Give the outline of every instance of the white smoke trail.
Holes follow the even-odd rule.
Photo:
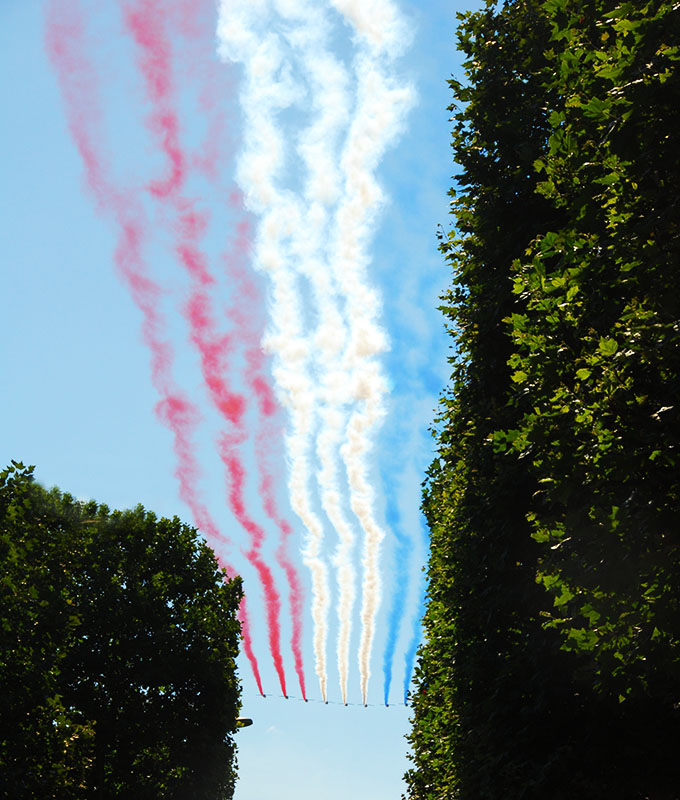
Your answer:
[[[307,535],[302,558],[312,574],[312,607],[315,667],[323,700],[327,699],[326,647],[328,623],[329,592],[327,568],[322,558],[323,526],[311,503],[309,487],[311,478],[310,453],[317,401],[315,386],[308,372],[310,343],[305,334],[300,289],[290,257],[290,238],[301,229],[303,218],[299,201],[293,193],[278,187],[285,165],[284,139],[277,116],[301,97],[285,59],[279,35],[261,27],[271,20],[271,8],[267,0],[222,1],[218,26],[218,37],[222,56],[245,66],[245,83],[241,98],[245,121],[245,149],[240,158],[237,177],[243,189],[246,206],[261,218],[254,254],[255,265],[268,273],[271,284],[271,326],[264,345],[275,355],[274,374],[279,396],[289,413],[290,421],[286,442],[290,464],[289,487],[292,508],[303,522]]]
[[[333,6],[353,27],[361,41],[370,48],[373,57],[384,55],[393,58],[401,53],[409,43],[410,36],[405,19],[401,15],[392,0],[330,0]]]
[[[372,436],[385,413],[384,402],[387,386],[374,357],[387,348],[386,338],[376,323],[380,308],[378,296],[368,287],[366,276],[367,250],[373,219],[382,199],[372,173],[389,142],[398,132],[403,115],[411,100],[412,91],[391,85],[381,73],[380,54],[393,53],[405,43],[406,29],[391,3],[332,4],[354,23],[360,41],[360,55],[355,65],[356,95],[341,165],[342,176],[338,176],[336,142],[341,127],[349,121],[347,90],[348,76],[344,67],[324,50],[325,32],[322,25],[310,25],[314,15],[308,2],[288,2],[307,26],[293,43],[297,47],[313,92],[314,123],[303,135],[300,151],[309,176],[305,196],[308,218],[296,247],[304,275],[309,279],[320,315],[314,347],[321,390],[321,426],[316,440],[322,505],[340,540],[334,557],[339,589],[338,665],[342,698],[346,702],[352,614],[356,595],[356,580],[352,557],[356,535],[344,514],[337,458],[340,445],[349,483],[350,504],[364,531],[364,567],[360,677],[364,703],[366,699],[371,647],[380,594],[379,545],[384,535],[373,519],[374,496],[368,478],[366,459],[373,446]],[[330,233],[328,209],[339,198],[339,206],[334,217],[336,243],[327,268],[323,254]],[[346,408],[354,409],[348,423]]]
[[[313,340],[314,370],[320,386],[319,427],[316,440],[316,452],[319,463],[317,477],[322,507],[338,536],[338,543],[334,557],[338,590],[338,620],[337,661],[342,699],[346,704],[353,611],[356,599],[356,572],[352,559],[356,535],[343,510],[343,489],[338,467],[339,450],[347,419],[346,407],[351,401],[348,377],[340,363],[349,333],[338,304],[337,287],[327,263],[326,244],[330,235],[331,212],[341,198],[343,179],[338,166],[341,135],[345,133],[350,120],[349,78],[345,66],[328,51],[329,24],[316,4],[302,0],[295,4],[297,15],[305,22],[292,39],[311,90],[312,123],[302,133],[298,150],[306,172],[304,191],[306,219],[293,244],[302,273],[309,282],[315,302],[318,323]]]
[[[383,202],[383,195],[374,177],[375,170],[388,145],[400,131],[406,114],[413,101],[413,90],[389,76],[391,59],[406,43],[406,29],[393,4],[385,0],[361,3],[353,0],[332,0],[333,5],[354,26],[359,43],[359,52],[355,61],[357,85],[357,105],[341,161],[345,179],[342,202],[336,214],[332,266],[344,300],[350,335],[343,357],[345,371],[350,374],[354,405],[346,431],[346,440],[341,449],[350,488],[350,504],[361,525],[364,535],[361,621],[362,627],[358,658],[362,699],[366,704],[370,669],[370,657],[381,594],[379,563],[381,542],[386,535],[374,517],[375,495],[369,479],[368,459],[378,427],[385,415],[388,386],[377,357],[388,347],[386,337],[379,324],[380,299],[368,283],[367,268],[370,260],[367,252],[377,213]]]
[[[274,374],[280,398],[290,415],[286,445],[290,463],[289,486],[292,506],[308,532],[303,557],[311,571],[315,661],[322,695],[326,699],[326,647],[329,592],[327,568],[322,558],[323,526],[311,503],[310,484],[314,470],[312,444],[315,433],[321,506],[339,537],[334,559],[338,584],[338,666],[342,696],[346,703],[353,607],[356,601],[356,576],[352,558],[356,536],[345,512],[347,489],[338,469],[342,457],[349,489],[349,504],[361,526],[364,536],[362,626],[359,658],[362,698],[366,702],[370,655],[380,594],[379,557],[383,532],[375,521],[374,497],[367,464],[377,426],[384,416],[387,385],[377,358],[388,346],[379,324],[380,300],[367,281],[367,250],[382,195],[373,175],[384,150],[398,131],[412,93],[388,78],[390,58],[404,41],[404,26],[391,3],[380,0],[360,4],[341,0],[330,3],[353,25],[358,45],[351,96],[348,69],[330,52],[330,7],[313,0],[222,0],[218,30],[221,56],[245,65],[245,83],[241,98],[245,118],[244,149],[237,172],[248,208],[261,217],[255,252],[255,264],[269,274],[272,289],[271,326],[265,345],[274,355]],[[302,100],[311,120],[297,139],[303,179],[298,195],[280,185],[288,176],[281,112]],[[311,316],[301,299],[303,287],[314,301],[314,332],[306,332]],[[302,80],[309,91],[302,97]]]

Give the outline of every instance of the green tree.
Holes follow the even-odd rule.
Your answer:
[[[544,231],[514,266],[514,291],[526,299],[526,312],[509,320],[515,348],[511,361],[518,389],[531,402],[509,444],[504,432],[496,440],[533,465],[542,485],[530,512],[534,538],[541,544],[540,580],[555,597],[551,618],[567,649],[589,655],[600,692],[668,707],[677,702],[680,673],[680,554],[677,519],[680,502],[680,301],[674,286],[680,258],[680,75],[680,9],[666,2],[590,4],[586,16],[581,3],[553,0],[544,6],[553,31],[549,56],[554,68],[546,81],[563,102],[552,113],[548,149],[535,166],[542,179],[537,190],[566,215],[561,227]]]
[[[664,442],[664,430],[673,425],[678,387],[677,294],[671,289],[677,257],[678,197],[677,9],[665,3],[535,2],[520,0],[462,15],[457,39],[466,56],[466,84],[451,81],[455,99],[453,147],[459,171],[452,207],[457,227],[441,245],[455,277],[443,307],[455,344],[452,379],[435,429],[440,451],[428,474],[423,503],[432,534],[426,636],[416,675],[412,744],[414,768],[407,775],[409,798],[484,798],[670,798],[680,783],[671,750],[680,730],[677,712],[677,544],[669,524],[678,512],[675,430]]]
[[[532,165],[544,149],[550,132],[541,85],[550,30],[532,5],[509,5],[499,14],[490,3],[482,13],[463,15],[458,42],[466,57],[467,86],[452,80],[455,101],[454,149],[460,170],[453,206],[457,228],[441,246],[454,271],[454,284],[443,305],[455,342],[454,372],[438,424],[439,453],[429,472],[424,506],[432,536],[425,646],[421,651],[413,700],[415,716],[411,739],[415,767],[407,777],[410,798],[463,798],[529,797],[540,789],[553,799],[560,795],[564,764],[554,757],[561,747],[569,747],[569,709],[576,702],[561,677],[566,672],[556,635],[544,631],[540,614],[546,599],[535,581],[537,551],[525,516],[537,484],[515,456],[496,453],[491,435],[499,428],[513,428],[521,412],[511,406],[510,356],[513,348],[504,319],[522,307],[509,279],[511,264],[546,225],[559,224],[560,216],[536,190],[537,180]]]
[[[55,489],[48,492],[33,481],[31,470],[15,462],[0,474],[0,559],[2,563],[0,610],[0,714],[3,724],[0,736],[0,793],[7,798],[142,797],[215,800],[232,797],[235,777],[234,732],[241,694],[235,670],[239,631],[236,613],[241,597],[240,579],[228,580],[195,530],[174,519],[158,519],[140,506],[122,513],[92,502],[81,503]]]

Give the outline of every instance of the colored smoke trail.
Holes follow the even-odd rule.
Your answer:
[[[303,699],[307,699],[302,650],[304,591],[298,571],[289,555],[289,543],[294,531],[278,509],[275,494],[272,443],[282,441],[282,431],[278,419],[280,408],[274,396],[266,370],[266,358],[259,341],[263,325],[256,310],[264,306],[263,298],[244,262],[252,239],[249,219],[238,222],[233,251],[224,256],[225,269],[233,289],[233,295],[240,299],[227,310],[227,317],[239,331],[241,342],[247,346],[245,380],[256,400],[258,414],[255,452],[258,475],[258,491],[265,513],[279,531],[280,539],[275,554],[276,561],[285,574],[288,585],[291,622],[291,650],[293,654],[295,670]],[[240,193],[234,193],[230,204],[241,207],[242,199]]]
[[[265,605],[270,644],[275,666],[284,696],[287,696],[284,671],[280,651],[280,633],[279,629],[280,599],[275,587],[272,573],[261,557],[261,549],[265,537],[263,529],[252,520],[245,510],[244,497],[244,470],[239,458],[235,454],[234,440],[226,436],[221,440],[220,454],[227,468],[228,480],[229,507],[239,523],[250,536],[250,548],[244,554],[256,571],[265,594]]]
[[[242,395],[229,391],[222,378],[226,370],[225,356],[229,348],[229,340],[225,337],[216,337],[209,309],[209,298],[205,293],[193,291],[187,307],[187,313],[191,328],[191,337],[200,354],[202,373],[213,403],[224,419],[232,424],[237,432],[221,436],[219,447],[220,457],[227,470],[227,487],[229,507],[239,523],[249,536],[250,546],[244,554],[257,573],[264,592],[268,635],[270,649],[283,694],[287,694],[284,670],[280,647],[280,598],[271,571],[261,558],[261,551],[265,538],[264,530],[252,520],[245,507],[244,496],[245,471],[237,450],[246,438],[243,416],[245,409],[245,401]]]
[[[99,211],[112,219],[119,231],[115,255],[117,269],[133,300],[143,316],[142,335],[151,355],[152,382],[161,399],[156,406],[157,417],[173,433],[173,447],[177,461],[176,473],[180,486],[180,495],[190,508],[195,525],[214,540],[226,541],[202,501],[197,488],[200,472],[194,456],[192,436],[199,419],[196,409],[175,386],[172,374],[173,351],[163,335],[165,324],[159,309],[160,288],[148,275],[141,251],[149,235],[139,200],[134,190],[117,187],[106,171],[99,99],[100,94],[94,64],[86,55],[84,14],[78,0],[50,0],[46,9],[46,49],[56,75],[70,132],[84,165],[86,182]],[[258,664],[252,648],[249,617],[244,599],[239,612],[242,627],[243,645],[259,690],[263,694]],[[219,562],[233,576],[236,572],[229,564]]]
[[[223,254],[224,270],[234,297],[240,300],[227,309],[227,316],[239,333],[239,343],[246,351],[245,380],[257,402],[255,457],[259,478],[258,489],[265,513],[279,532],[279,545],[274,553],[277,563],[284,573],[288,587],[291,628],[290,644],[302,697],[306,700],[306,691],[302,647],[305,592],[298,569],[289,555],[289,546],[294,530],[278,509],[274,488],[274,469],[271,462],[279,456],[283,433],[278,421],[280,408],[273,395],[265,357],[260,342],[265,325],[264,317],[265,301],[262,291],[253,279],[249,261],[252,245],[251,221],[245,214],[241,195],[230,186],[228,190],[219,186],[220,167],[226,160],[222,153],[227,131],[224,116],[218,108],[224,92],[220,92],[215,79],[216,72],[211,60],[205,60],[206,52],[213,53],[214,37],[214,17],[210,15],[202,38],[197,36],[194,0],[183,0],[185,7],[183,31],[199,46],[191,61],[184,65],[185,70],[195,69],[196,63],[208,63],[210,67],[203,80],[204,85],[199,102],[200,111],[207,118],[208,132],[199,157],[194,156],[194,163],[220,191],[223,196],[229,196],[229,207],[238,212],[240,218],[236,223],[229,250]],[[213,3],[202,5],[214,12]]]
[[[219,335],[212,311],[211,297],[203,288],[215,283],[200,245],[208,223],[207,215],[194,211],[192,202],[179,195],[187,178],[187,159],[181,143],[181,130],[173,71],[173,45],[167,32],[168,4],[164,4],[162,13],[158,0],[137,0],[134,5],[124,3],[126,28],[138,47],[138,63],[152,111],[147,121],[148,130],[167,159],[168,176],[165,180],[151,184],[148,191],[175,217],[176,255],[192,280],[192,290],[184,313],[190,327],[190,337],[200,356],[201,372],[213,404],[231,430],[220,437],[218,450],[227,473],[227,493],[229,509],[249,537],[250,546],[243,552],[257,574],[264,593],[269,647],[283,694],[287,694],[285,674],[280,646],[280,597],[271,571],[260,556],[266,533],[247,512],[244,499],[245,471],[239,448],[248,438],[244,417],[248,402],[243,395],[229,388],[223,376],[232,372],[228,358],[233,348],[230,337]]]
[[[48,0],[53,63],[70,61],[70,76],[59,76],[72,134],[83,161],[86,181],[99,210],[116,224],[118,236],[115,258],[121,276],[142,317],[142,335],[150,353],[152,383],[159,397],[155,414],[171,433],[180,495],[208,540],[227,543],[202,500],[195,444],[201,421],[198,411],[173,378],[175,360],[163,311],[172,277],[163,283],[150,276],[145,258],[169,231],[174,258],[189,278],[182,308],[207,393],[224,423],[217,450],[225,466],[227,503],[249,538],[244,550],[264,589],[269,647],[284,695],[286,690],[279,629],[281,599],[264,556],[265,530],[247,506],[255,479],[263,511],[279,535],[275,558],[288,584],[291,615],[291,648],[302,695],[306,696],[302,655],[303,585],[289,550],[294,531],[277,506],[278,465],[274,448],[284,431],[267,373],[269,357],[259,345],[264,312],[249,313],[248,303],[263,304],[258,283],[248,273],[246,259],[252,243],[256,264],[270,282],[271,323],[264,343],[272,356],[277,396],[289,415],[286,436],[291,506],[306,527],[303,560],[311,570],[314,664],[324,700],[327,695],[326,656],[331,591],[324,551],[328,522],[334,533],[332,564],[337,582],[337,661],[342,699],[346,703],[353,619],[357,600],[357,521],[364,541],[359,665],[362,699],[366,702],[376,615],[381,598],[380,572],[382,529],[376,518],[372,460],[376,432],[385,414],[388,389],[381,362],[388,343],[380,321],[380,298],[368,279],[368,249],[383,198],[374,176],[383,153],[399,129],[411,94],[392,78],[392,57],[404,35],[390,1],[316,3],[309,0],[224,0],[220,18],[222,53],[244,63],[246,80],[242,103],[248,136],[238,175],[248,209],[262,215],[255,236],[251,238],[243,209],[237,225],[238,257],[232,262],[225,252],[220,277],[233,287],[231,308],[217,307],[217,278],[207,258],[208,236],[215,224],[199,200],[188,196],[198,178],[207,179],[214,194],[221,190],[225,125],[209,66],[190,67],[186,48],[193,47],[192,58],[212,52],[209,38],[195,26],[195,13],[210,4],[193,0],[119,0],[128,32],[135,43],[147,97],[144,131],[155,144],[156,172],[143,167],[142,181],[113,180],[114,164],[102,143],[97,76],[79,52],[84,29],[78,1]],[[201,72],[200,95],[191,95],[206,118],[203,150],[192,152],[184,141],[190,126],[180,110],[184,97],[173,83]],[[357,55],[351,67],[333,54],[340,26],[333,5],[353,27]],[[404,602],[395,597],[389,615],[388,646],[392,663]],[[244,646],[262,693],[245,605]],[[409,559],[396,534],[396,562]],[[407,687],[417,644],[407,651]],[[175,35],[189,43],[177,48]]]
[[[420,461],[429,458],[431,454],[429,448],[423,447],[419,455],[399,464],[397,477],[394,466],[384,468],[382,474],[384,485],[390,485],[392,489],[386,511],[386,517],[394,538],[394,577],[390,604],[387,616],[387,635],[383,654],[384,704],[388,705],[397,642],[402,628],[406,628],[409,636],[404,659],[404,680],[403,697],[406,704],[414,667],[417,649],[422,639],[422,620],[425,610],[426,581],[424,567],[416,575],[411,572],[414,563],[427,563],[429,550],[429,531],[422,511],[410,516],[417,508],[419,478],[421,474]],[[416,397],[406,395],[402,399],[399,419],[395,419],[384,444],[390,450],[407,441],[406,407],[412,410],[417,403]],[[407,615],[406,606],[412,604],[408,597],[414,595],[415,604]],[[413,440],[407,452],[416,453],[418,447]],[[416,431],[411,428],[411,437],[418,438]]]
[[[378,427],[384,417],[387,386],[378,357],[387,349],[386,337],[379,323],[380,299],[367,280],[368,247],[382,195],[373,176],[382,155],[399,130],[412,93],[390,76],[391,58],[405,41],[404,26],[391,3],[331,3],[324,7],[306,0],[264,0],[260,4],[222,1],[218,31],[221,55],[245,66],[245,83],[241,98],[246,130],[246,148],[239,161],[238,176],[247,207],[260,217],[255,256],[256,265],[268,274],[271,287],[271,324],[265,343],[273,356],[277,392],[289,415],[287,442],[291,504],[307,530],[303,557],[312,574],[315,666],[324,700],[326,696],[326,647],[329,599],[327,568],[323,560],[324,527],[314,507],[310,485],[315,476],[321,505],[339,540],[333,560],[338,584],[338,665],[342,697],[346,701],[352,613],[356,598],[356,573],[352,558],[356,536],[345,509],[350,508],[363,532],[362,626],[359,659],[362,698],[366,703],[371,652],[380,597],[380,544],[385,534],[377,522],[369,463]],[[330,53],[330,10],[334,6],[355,29],[357,52],[351,81],[346,67]],[[297,154],[285,132],[282,111],[308,114],[311,121],[296,137]],[[292,173],[301,187],[295,191],[286,185]],[[304,169],[290,163],[291,155],[297,155]],[[381,23],[377,28],[372,20],[374,10]]]
[[[297,100],[297,89],[285,66],[281,45],[275,33],[258,31],[258,24],[269,20],[266,6],[242,2],[221,2],[218,28],[221,57],[243,63],[245,70],[244,89],[241,96],[246,132],[244,136],[246,147],[239,161],[238,174],[247,208],[261,217],[254,255],[254,265],[267,273],[271,284],[271,327],[266,339],[267,349],[275,355],[274,373],[280,399],[289,412],[289,425],[286,443],[290,467],[288,483],[292,508],[305,526],[306,536],[303,558],[312,575],[312,608],[315,667],[323,700],[327,697],[326,649],[329,601],[328,571],[322,556],[324,533],[322,522],[313,507],[310,491],[311,470],[311,445],[315,422],[316,390],[307,369],[309,344],[305,332],[304,317],[297,278],[290,263],[289,242],[302,219],[299,201],[290,193],[278,188],[277,183],[285,166],[284,140],[279,131],[277,114]]]
[[[291,644],[295,669],[303,699],[307,700],[302,653],[302,617],[304,601],[304,590],[296,568],[289,555],[289,542],[294,532],[289,523],[281,516],[276,505],[272,471],[263,452],[266,443],[270,441],[269,436],[276,431],[263,427],[259,434],[257,444],[260,473],[259,489],[267,515],[280,531],[281,539],[275,554],[277,562],[285,574],[289,585],[292,629]]]
[[[341,176],[337,165],[339,143],[351,116],[347,69],[329,52],[330,26],[326,13],[314,2],[295,0],[277,8],[289,31],[288,36],[294,52],[295,66],[306,76],[311,122],[299,133],[297,153],[304,168],[301,172],[302,183],[296,210],[301,216],[290,228],[289,243],[291,267],[299,278],[298,286],[307,286],[311,291],[315,329],[310,331],[311,324],[300,334],[305,338],[294,365],[298,379],[308,387],[310,375],[318,387],[304,436],[315,437],[315,449],[319,467],[316,476],[322,508],[339,538],[333,559],[338,589],[338,621],[337,660],[342,700],[346,703],[352,618],[356,592],[356,572],[352,561],[355,533],[344,512],[343,484],[338,469],[338,449],[342,440],[346,416],[343,407],[352,401],[339,359],[347,332],[338,303],[337,293],[327,263],[325,244],[330,235],[328,228],[332,209],[340,198]],[[291,447],[303,449],[310,460],[312,441],[295,441]],[[270,340],[270,344],[285,348],[286,340]]]
[[[346,440],[341,449],[350,488],[350,505],[364,532],[361,621],[362,627],[358,656],[362,699],[366,705],[376,617],[381,597],[380,546],[385,534],[375,518],[375,495],[369,479],[368,460],[378,428],[385,416],[388,388],[378,356],[387,349],[386,337],[379,323],[380,299],[367,280],[368,248],[376,216],[383,202],[382,193],[374,177],[375,170],[388,145],[400,131],[406,113],[413,101],[412,88],[402,86],[385,68],[406,43],[405,27],[392,3],[379,0],[369,5],[348,0],[332,0],[332,4],[355,27],[359,49],[355,64],[357,103],[341,162],[344,177],[343,198],[336,213],[332,265],[344,301],[349,328],[349,340],[342,358],[350,375],[355,403],[346,428]]]
[[[354,528],[344,511],[344,487],[338,467],[339,452],[347,417],[346,407],[352,402],[349,377],[344,370],[340,359],[349,333],[339,305],[336,285],[328,265],[325,244],[331,234],[329,228],[333,207],[340,201],[342,182],[338,162],[340,140],[350,120],[349,76],[343,64],[329,52],[329,23],[315,5],[301,1],[286,8],[288,16],[302,21],[295,37],[296,53],[307,76],[311,95],[312,123],[301,133],[298,151],[306,172],[304,187],[305,215],[303,223],[294,231],[292,245],[299,273],[308,282],[314,298],[317,326],[311,335],[311,346],[308,351],[314,362],[312,366],[320,388],[318,398],[318,431],[316,437],[316,453],[319,465],[317,477],[322,507],[338,538],[333,560],[338,590],[338,606],[337,662],[342,702],[347,702],[352,617],[356,599],[356,572],[352,559],[356,537]]]
[[[263,299],[245,263],[252,239],[249,220],[245,219],[237,223],[233,251],[224,256],[226,272],[233,288],[233,294],[240,302],[232,305],[227,311],[227,316],[240,333],[240,340],[247,346],[245,380],[257,402],[258,419],[255,447],[256,462],[259,476],[258,489],[266,515],[279,530],[280,540],[275,553],[276,561],[285,574],[289,589],[289,601],[292,630],[291,643],[295,670],[303,699],[307,699],[302,650],[304,589],[297,569],[289,556],[289,543],[294,531],[279,510],[275,498],[272,444],[282,440],[282,431],[278,420],[279,408],[272,391],[266,371],[266,357],[258,342],[263,326],[255,310],[264,307]],[[236,192],[231,199],[231,205],[240,206],[243,198]]]
[[[317,475],[322,506],[339,539],[333,562],[338,582],[338,666],[342,699],[346,702],[352,616],[356,595],[356,576],[352,558],[356,535],[344,512],[345,491],[338,469],[338,456],[342,454],[349,481],[350,505],[364,530],[364,605],[373,611],[368,620],[364,612],[364,658],[360,660],[362,695],[366,702],[370,650],[379,590],[379,539],[382,535],[373,517],[374,500],[364,459],[373,448],[370,427],[384,414],[382,409],[374,421],[362,382],[370,383],[378,396],[384,391],[379,367],[370,362],[370,356],[386,348],[385,336],[371,320],[380,301],[367,284],[359,263],[347,266],[342,253],[327,253],[327,241],[332,238],[331,213],[337,204],[335,231],[344,220],[364,223],[365,229],[375,216],[369,199],[361,214],[349,219],[348,210],[356,209],[357,198],[371,181],[371,175],[392,134],[374,124],[372,114],[385,117],[388,124],[398,127],[399,112],[389,107],[410,102],[410,90],[373,96],[377,111],[362,103],[361,69],[367,61],[360,62],[357,71],[357,96],[350,99],[348,70],[329,51],[329,22],[316,3],[295,0],[278,9],[282,16],[295,30],[288,34],[295,56],[295,64],[306,76],[312,122],[299,136],[298,152],[305,169],[303,219],[292,228],[291,245],[298,273],[310,284],[318,323],[306,355],[315,354],[314,373],[320,388],[317,397],[318,431],[315,444],[319,467]],[[376,9],[390,35],[403,38],[398,19],[390,5]],[[347,135],[343,162],[338,151],[341,138]],[[349,256],[360,262],[364,256],[359,247]],[[354,268],[351,291],[347,287],[347,272]],[[387,43],[381,42],[376,49],[385,49]]]
[[[391,686],[393,662],[401,623],[404,617],[408,593],[410,572],[409,568],[413,551],[413,544],[409,536],[402,532],[400,515],[396,504],[393,500],[387,507],[386,520],[396,541],[394,553],[394,586],[391,603],[387,615],[387,636],[383,658],[384,692],[384,701],[386,706],[389,702],[389,695]],[[410,684],[410,672],[408,682]]]
[[[413,676],[418,647],[422,641],[423,629],[422,622],[424,617],[426,608],[427,582],[424,572],[420,574],[419,583],[417,609],[414,618],[411,638],[407,647],[404,660],[405,669],[403,691],[403,702],[407,705],[411,681]],[[422,525],[423,535],[429,547],[429,536],[425,522],[423,520]]]

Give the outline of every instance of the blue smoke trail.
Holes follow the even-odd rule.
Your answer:
[[[403,700],[407,705],[410,686],[414,669],[417,650],[422,638],[423,629],[422,622],[425,613],[426,605],[427,579],[424,567],[419,578],[417,611],[415,615],[412,636],[405,654],[405,670]],[[429,532],[424,517],[421,516],[421,534],[423,539],[425,552],[429,561],[430,543]]]
[[[409,566],[413,549],[413,544],[409,536],[403,533],[401,526],[401,518],[395,501],[390,499],[386,511],[386,523],[396,539],[394,584],[390,608],[388,612],[388,630],[383,659],[384,689],[384,702],[386,706],[389,701],[389,695],[392,679],[392,668],[401,620],[403,619],[410,581]]]

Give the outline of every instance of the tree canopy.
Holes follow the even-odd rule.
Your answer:
[[[680,299],[673,287],[679,261],[680,132],[679,105],[680,9],[667,2],[514,1],[460,16],[459,45],[466,57],[466,83],[453,81],[453,148],[459,171],[452,193],[455,228],[440,246],[453,270],[453,283],[442,308],[454,339],[453,373],[435,429],[439,453],[428,473],[423,501],[432,537],[425,644],[421,650],[414,695],[413,763],[407,779],[410,798],[668,798],[680,783],[671,746],[680,732],[678,709],[679,610],[678,445]]]
[[[114,511],[94,502],[80,502],[56,489],[47,491],[32,480],[32,469],[16,462],[0,473],[0,719],[0,796],[15,798],[192,798],[215,800],[232,797],[236,767],[233,737],[241,697],[235,667],[240,627],[236,615],[242,592],[239,579],[229,580],[195,530],[176,519],[160,519],[140,506],[130,511]]]

